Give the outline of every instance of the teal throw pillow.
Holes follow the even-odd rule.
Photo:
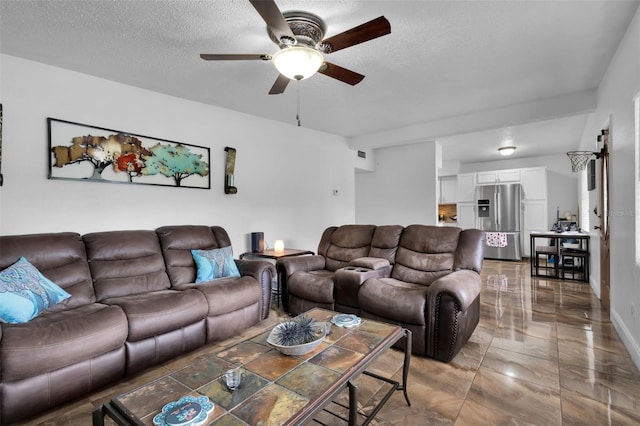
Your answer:
[[[43,276],[40,271],[22,256],[17,262],[0,272],[0,321],[15,324],[28,322],[50,307],[72,296],[50,280]]]
[[[240,273],[233,258],[232,247],[228,246],[220,249],[204,250],[191,250],[191,252],[197,267],[197,272],[196,283],[200,283],[210,281],[221,278],[232,277],[240,277]]]

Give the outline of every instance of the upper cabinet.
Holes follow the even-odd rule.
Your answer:
[[[459,174],[457,178],[457,194],[459,202],[473,202],[475,195],[476,177],[476,173],[465,173],[463,174]]]
[[[545,167],[534,167],[530,168],[512,169],[493,171],[489,171],[473,173],[462,173],[457,175],[457,202],[471,202],[475,201],[475,190],[476,186],[501,184],[516,183],[521,183],[523,190],[522,200],[547,200],[547,172]],[[443,180],[440,184],[441,196],[444,195]],[[452,198],[447,196],[449,201]]]
[[[476,183],[478,185],[487,185],[505,183],[516,183],[520,182],[521,178],[521,169],[513,169],[511,170],[505,170],[482,172],[477,172]]]
[[[439,178],[440,184],[440,204],[455,204],[458,199],[458,185],[456,176],[444,176]]]
[[[546,168],[541,167],[539,168],[532,168],[522,169],[522,175],[523,199],[528,200],[547,200],[547,175]]]

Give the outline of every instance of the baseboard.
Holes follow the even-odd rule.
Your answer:
[[[600,287],[600,283],[595,280],[591,274],[590,277],[590,283],[589,283],[592,289],[592,290],[598,299],[601,300]]]
[[[640,347],[631,334],[618,314],[613,310],[610,315],[611,321],[628,351],[636,366],[640,371]]]

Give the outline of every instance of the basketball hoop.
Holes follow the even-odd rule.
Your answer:
[[[571,162],[572,172],[580,172],[584,170],[591,156],[594,155],[594,152],[586,151],[571,151],[566,153]]]

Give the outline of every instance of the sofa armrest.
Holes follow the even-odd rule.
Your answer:
[[[276,268],[278,276],[278,282],[280,286],[280,291],[283,308],[285,312],[289,312],[288,293],[288,277],[297,271],[307,272],[315,270],[321,270],[325,268],[325,258],[321,255],[302,256],[288,257],[279,259],[276,263]]]
[[[459,270],[444,276],[434,281],[428,288],[427,296],[429,303],[436,302],[441,293],[447,293],[456,302],[461,310],[466,310],[480,294],[481,286],[481,279],[479,274],[471,270]]]
[[[445,362],[449,362],[468,340],[478,323],[480,306],[480,294],[482,283],[480,275],[472,270],[458,270],[436,280],[428,287],[425,313],[427,321],[427,355]]]
[[[309,271],[325,269],[325,258],[320,255],[311,255],[309,256],[301,256],[282,258],[277,261],[276,268],[283,271],[287,277],[298,271],[309,272]]]
[[[236,259],[235,261],[241,275],[242,276],[251,276],[257,280],[262,286],[262,307],[261,318],[266,319],[269,313],[272,288],[271,286],[272,280],[276,273],[276,269],[272,263],[260,260],[244,260]]]

